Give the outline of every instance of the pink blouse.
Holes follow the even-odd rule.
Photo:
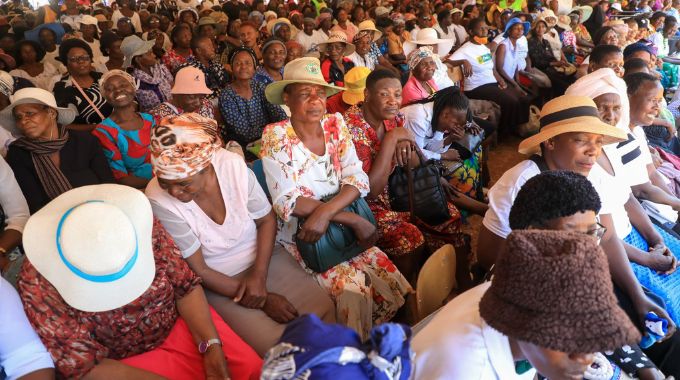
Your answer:
[[[432,78],[425,83],[433,90],[429,91],[417,78],[415,78],[412,74],[403,88],[402,93],[402,106],[404,106],[411,103],[428,97],[434,92],[438,91],[439,89],[434,80]]]

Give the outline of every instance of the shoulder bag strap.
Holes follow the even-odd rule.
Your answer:
[[[98,107],[94,104],[90,98],[84,91],[74,78],[71,78],[71,80],[74,85],[89,104],[96,112],[102,120],[102,121],[107,118],[100,112],[100,111]]]
[[[541,173],[543,172],[550,171],[543,157],[539,155],[535,154],[533,154],[529,159],[535,163],[538,167]]]

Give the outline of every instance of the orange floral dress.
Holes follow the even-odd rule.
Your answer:
[[[388,185],[378,197],[367,201],[377,222],[379,236],[377,245],[391,256],[402,256],[413,252],[426,243],[429,250],[434,251],[445,243],[440,240],[422,233],[420,227],[410,222],[410,213],[393,211],[389,201]],[[376,132],[365,120],[359,106],[353,106],[345,114],[345,119],[351,134],[357,155],[363,164],[363,171],[369,174],[373,161],[379,152],[381,143]],[[451,219],[437,226],[428,226],[436,231],[449,234],[453,237],[457,246],[462,245],[464,241],[461,229],[462,225],[460,212],[452,203],[448,204]],[[403,128],[405,120],[403,114],[399,113],[395,119],[383,122],[387,133],[395,128]]]
[[[369,191],[368,177],[362,169],[361,163],[357,157],[351,137],[340,114],[332,114],[324,117],[321,121],[326,143],[326,152],[320,156],[307,149],[296,134],[289,120],[268,125],[263,132],[261,153],[263,167],[275,212],[278,216],[278,230],[277,239],[304,269],[308,271],[329,294],[336,304],[337,321],[355,329],[363,339],[367,338],[373,325],[389,321],[404,303],[404,295],[412,291],[411,286],[383,251],[376,247],[372,247],[350,260],[339,264],[323,273],[315,273],[307,268],[298,251],[295,242],[298,221],[293,212],[298,197],[319,199],[338,193],[342,186],[355,186],[364,197]]]

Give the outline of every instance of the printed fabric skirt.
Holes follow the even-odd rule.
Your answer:
[[[680,279],[680,270],[668,275],[659,274],[654,270],[636,263],[631,262],[632,268],[640,284],[653,292],[665,302],[666,310],[673,321],[677,324],[680,320]],[[647,252],[649,247],[643,236],[633,227],[631,232],[623,241],[643,251]],[[667,247],[677,258],[680,252],[680,241],[655,225],[656,230],[662,237]]]
[[[404,303],[406,294],[414,292],[409,283],[390,260],[385,253],[376,247],[372,247],[350,260],[339,264],[323,273],[316,273],[307,268],[295,244],[283,244],[286,249],[307,272],[313,275],[321,287],[326,290],[336,305],[336,321],[353,329],[360,335],[362,341],[368,338],[372,327],[390,320]]]
[[[481,144],[471,157],[463,161],[463,165],[455,170],[447,176],[449,183],[462,193],[476,200],[481,200],[483,196],[481,191],[482,187],[481,180],[482,182],[480,166],[482,157],[482,148]]]

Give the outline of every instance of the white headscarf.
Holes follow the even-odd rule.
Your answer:
[[[622,108],[622,115],[616,127],[629,131],[629,102],[627,94],[627,88],[623,79],[619,78],[613,70],[609,68],[601,68],[580,78],[566,90],[565,95],[587,96],[593,99],[601,95],[611,93],[619,95]]]

